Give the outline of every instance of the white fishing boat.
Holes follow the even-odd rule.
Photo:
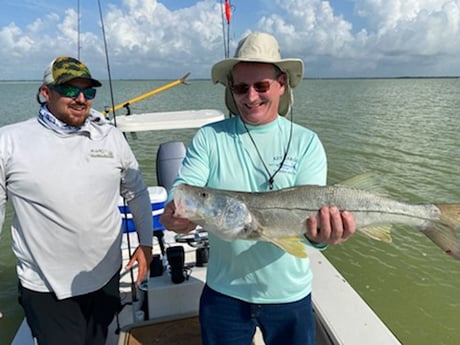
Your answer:
[[[205,281],[206,267],[196,266],[195,255],[197,248],[181,243],[177,243],[173,234],[166,230],[165,239],[166,248],[180,245],[185,247],[186,255],[185,269],[189,270],[190,276],[183,283],[177,284],[173,283],[168,269],[160,276],[148,278],[137,291],[137,301],[132,301],[131,284],[127,272],[123,275],[121,282],[122,301],[125,305],[117,320],[112,323],[107,345],[185,344],[189,345],[200,344],[200,333],[197,315],[199,296]],[[358,344],[375,345],[394,345],[401,343],[320,251],[312,248],[308,251],[315,277],[313,287],[313,303],[317,324],[317,345],[354,345]],[[13,345],[34,345],[27,323],[24,320],[12,344]],[[257,332],[253,344],[264,344],[261,334]],[[159,247],[156,243],[155,249],[159,254]],[[147,305],[147,313],[142,307]]]
[[[206,233],[199,231],[189,236],[177,237],[174,233],[162,228],[157,219],[162,212],[166,198],[166,192],[185,153],[185,148],[182,142],[170,142],[160,145],[157,154],[157,175],[160,186],[149,187],[152,206],[154,241],[153,245],[154,253],[162,257],[161,264],[161,275],[155,274],[144,281],[139,288],[132,289],[133,283],[130,278],[136,276],[136,272],[122,272],[120,285],[123,308],[118,317],[112,323],[107,345],[172,344],[200,344],[200,333],[198,319],[198,309],[199,297],[206,278],[206,261],[199,259],[208,246]],[[395,345],[400,343],[397,338],[320,251],[310,247],[308,252],[314,276],[312,297],[317,324],[317,345],[340,345]],[[223,112],[211,109],[143,114],[117,117],[117,125],[123,132],[132,132],[163,129],[195,128],[224,118]],[[170,267],[164,259],[168,248],[184,248],[184,270],[188,276],[182,283],[173,283],[170,271]],[[122,248],[125,263],[131,252],[137,245],[137,237],[130,227],[130,213],[123,215],[128,225]],[[11,345],[34,345],[29,328],[24,319]],[[261,334],[257,332],[253,344],[264,344]]]

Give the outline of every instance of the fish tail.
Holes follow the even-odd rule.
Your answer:
[[[447,225],[452,228],[458,230],[460,229],[460,204],[439,204],[435,206],[437,206],[441,212],[441,216],[440,219],[442,223]]]
[[[440,221],[432,224],[422,232],[448,254],[456,259],[460,260],[460,238],[459,234],[460,226],[460,204],[440,204],[436,205],[440,211]]]

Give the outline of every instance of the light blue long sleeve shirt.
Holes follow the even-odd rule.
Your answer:
[[[188,149],[174,185],[181,183],[229,190],[259,192],[269,190],[268,181],[269,177],[262,160],[272,175],[276,171],[287,149],[291,128],[291,121],[279,116],[274,122],[260,126],[247,126],[256,144],[256,149],[239,117],[233,117],[201,128],[194,137]],[[284,303],[296,301],[308,295],[311,291],[312,274],[308,259],[299,259],[287,253],[270,243],[247,240],[225,241],[209,232],[210,250],[207,274],[207,284],[213,289],[227,295],[253,303]],[[274,178],[274,190],[297,185],[310,184],[322,185],[326,183],[327,170],[326,153],[317,135],[309,129],[293,124],[291,142],[287,156],[282,168]]]

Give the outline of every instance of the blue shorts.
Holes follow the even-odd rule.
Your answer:
[[[201,328],[202,345],[251,345],[256,330],[256,326],[260,328],[266,345],[314,345],[316,327],[311,302],[311,294],[296,302],[277,304],[255,304],[242,301],[217,292],[205,285],[200,300],[200,311],[199,315]]]

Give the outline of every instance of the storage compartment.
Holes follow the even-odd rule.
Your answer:
[[[198,315],[199,303],[200,296],[205,283],[206,273],[206,268],[200,267],[193,267],[190,276],[183,282],[179,284],[174,284],[168,271],[161,276],[149,278],[148,283],[147,297],[148,305],[148,319],[154,319],[172,317],[176,315]]]

